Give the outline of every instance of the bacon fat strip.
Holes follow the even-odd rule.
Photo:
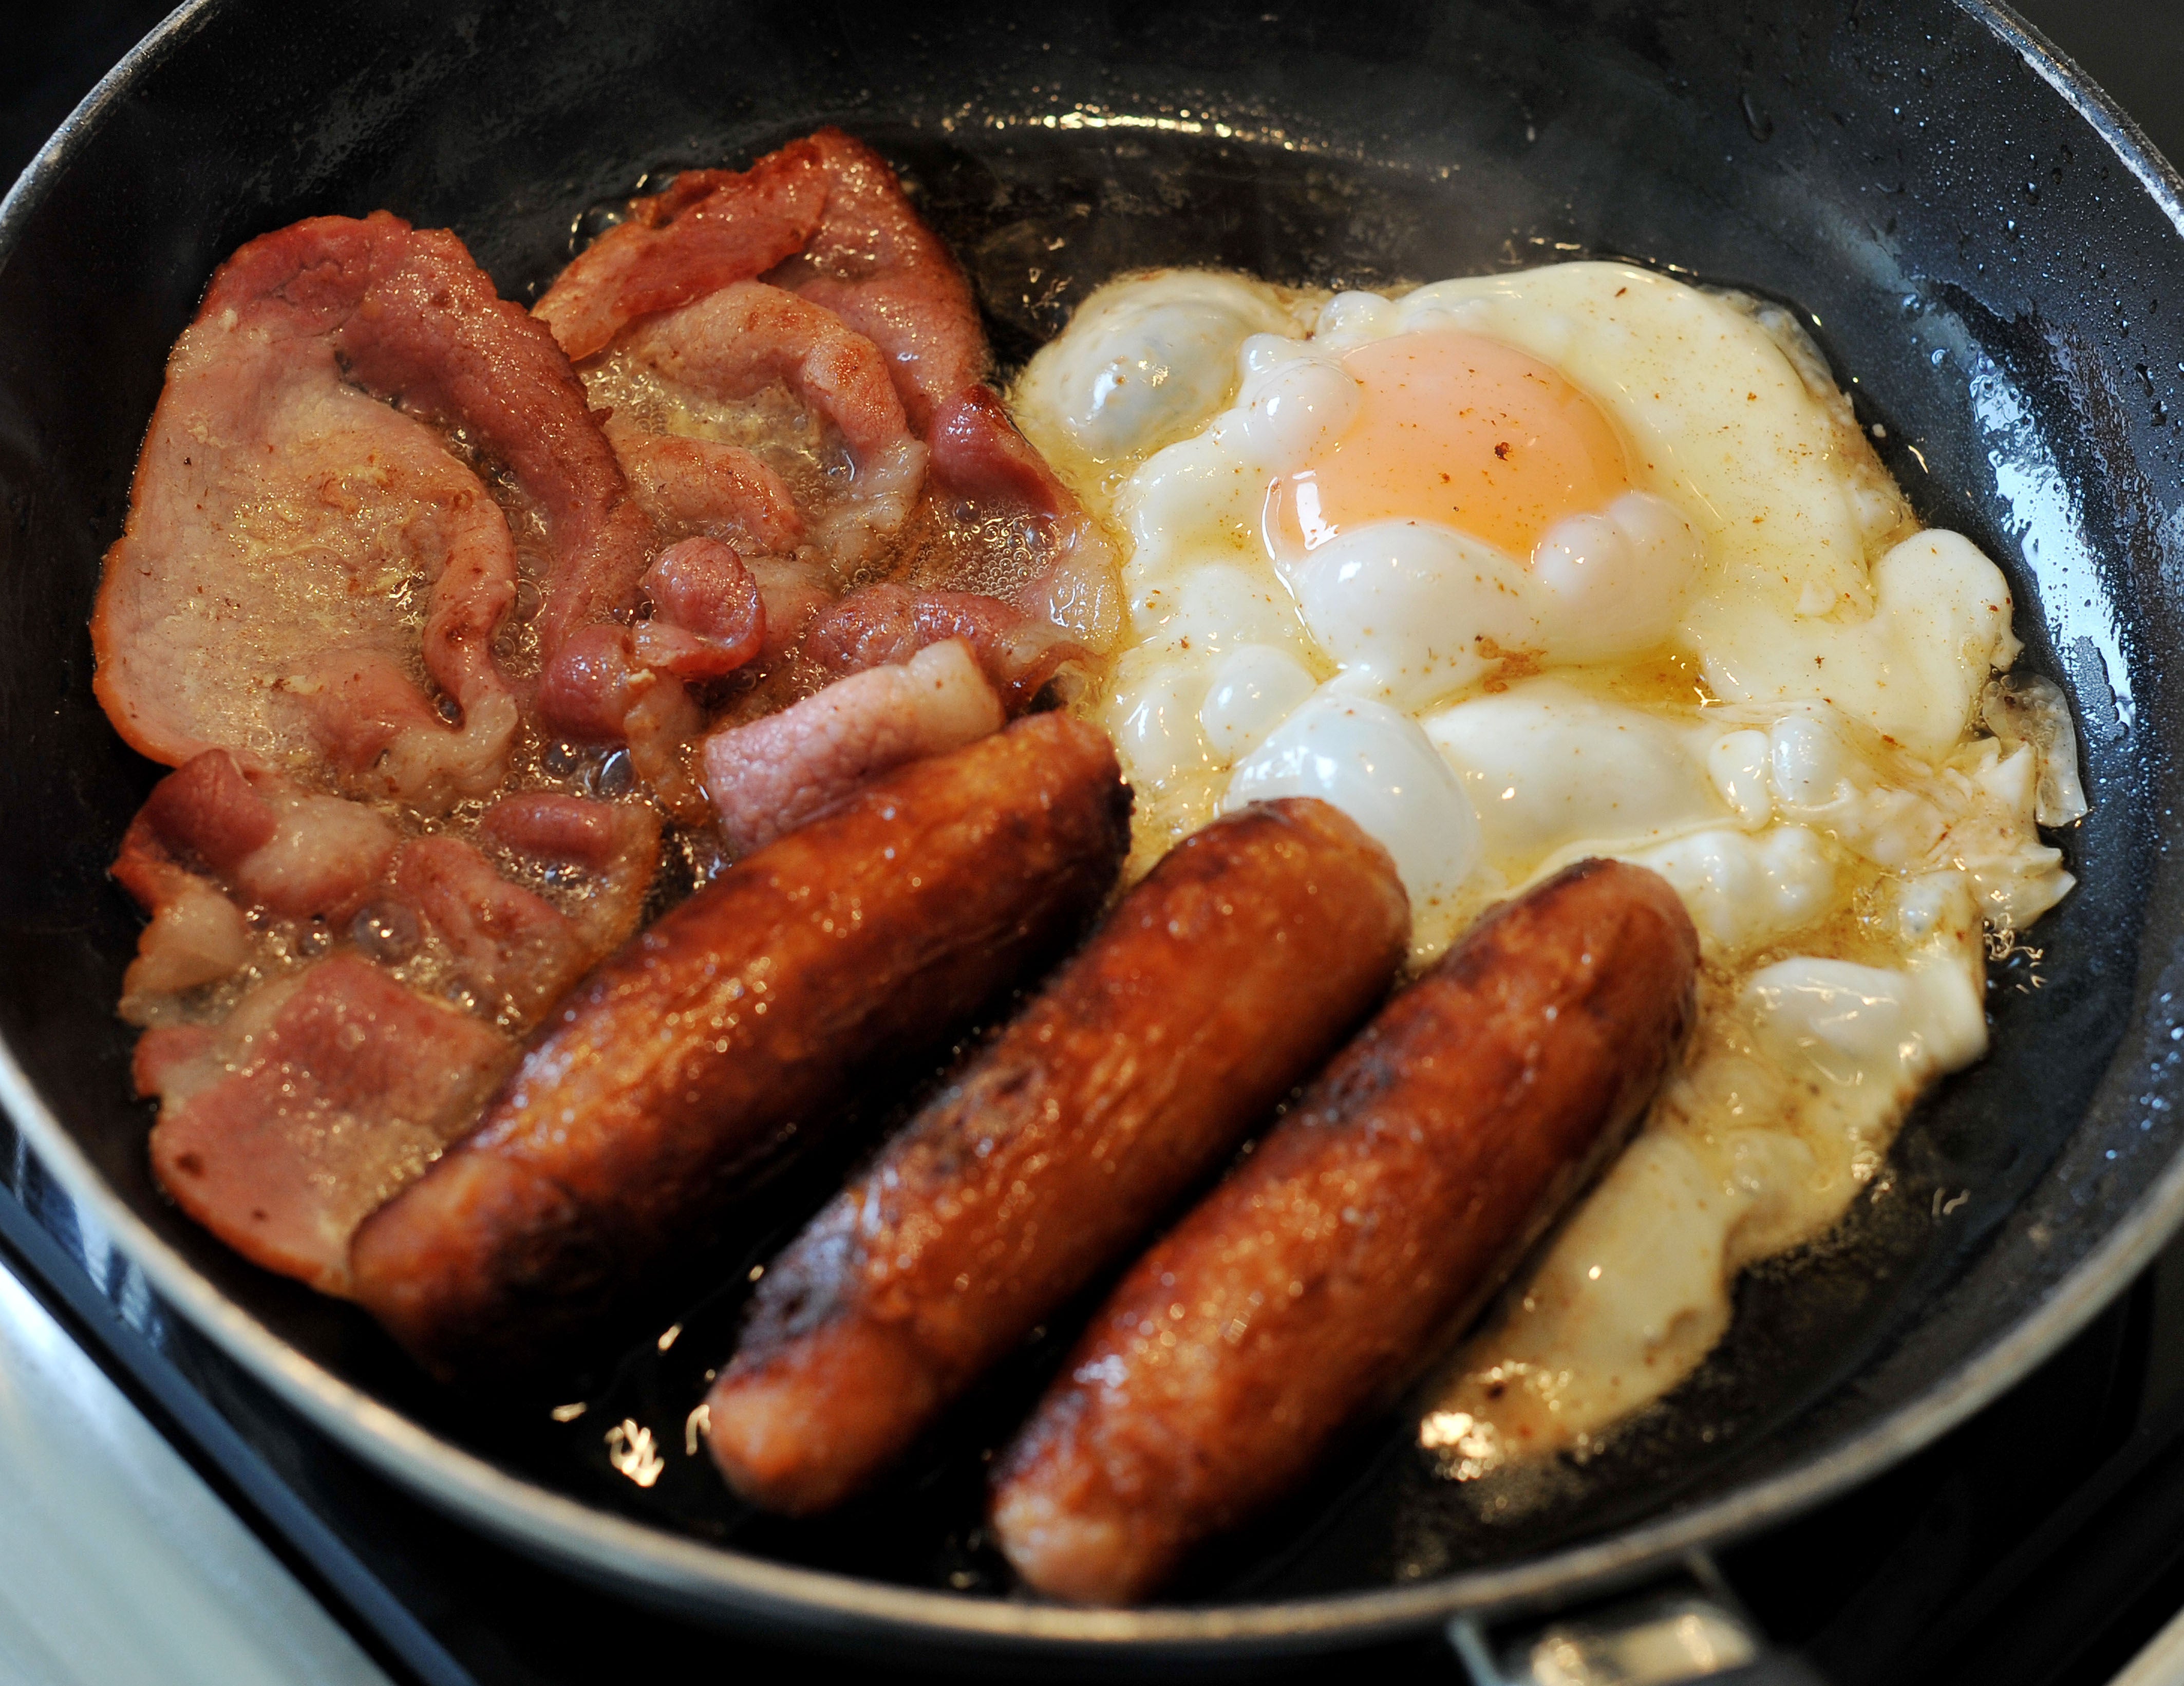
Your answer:
[[[834,804],[865,781],[905,762],[956,749],[1000,729],[1007,716],[964,644],[951,640],[918,652],[905,663],[882,666],[840,679],[779,712],[713,733],[703,747],[705,783],[727,841],[739,855],[754,852]]]
[[[1691,1013],[1699,945],[1683,905],[1663,879],[1628,864],[1584,862],[1490,915],[1344,1051],[1261,1147],[1134,1267],[1100,1311],[996,1471],[990,1513],[999,1544],[1032,1587],[1078,1602],[1131,1603],[1157,1589],[1197,1543],[1245,1521],[1305,1477],[1348,1422],[1392,1398],[1616,1144],[1654,1091]]]
[[[473,1131],[359,1231],[351,1254],[354,1296],[429,1368],[443,1374],[526,1369],[694,1235],[793,1132],[816,1136],[866,1072],[936,1043],[1073,932],[1108,890],[1126,849],[1129,796],[1106,735],[1070,717],[1048,713],[953,754],[906,766],[725,873],[597,969],[544,1024]]]
[[[1387,989],[1408,943],[1408,902],[1387,852],[1334,807],[1303,797],[1255,807],[1205,828],[1173,849],[1016,1021],[925,1109],[766,1272],[739,1351],[708,1398],[711,1454],[739,1493],[771,1509],[805,1515],[838,1503],[878,1474],[976,1378],[1130,1244],[1339,1044]]]

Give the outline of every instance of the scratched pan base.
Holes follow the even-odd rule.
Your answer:
[[[744,1511],[685,1446],[686,1418],[728,1349],[747,1274],[838,1184],[854,1146],[763,1191],[733,1242],[618,1337],[621,1358],[524,1401],[465,1398],[427,1383],[359,1314],[246,1265],[159,1200],[144,1159],[148,1110],[128,1098],[129,1032],[111,1016],[136,922],[103,869],[157,772],[121,747],[92,701],[83,629],[164,356],[216,261],[246,238],[309,214],[377,207],[458,230],[511,296],[532,296],[564,262],[583,214],[663,169],[743,159],[827,120],[869,137],[906,170],[932,220],[972,270],[998,350],[1019,361],[1101,280],[1150,264],[1231,265],[1278,281],[1374,285],[1594,254],[1669,265],[1788,302],[1804,314],[1925,522],[1964,531],[2010,573],[2030,667],[2059,678],[2077,706],[2092,815],[2062,840],[2081,883],[1992,986],[1993,1052],[1939,1091],[1905,1127],[1877,1198],[1827,1243],[1747,1279],[1732,1334],[1703,1371],[1585,1466],[1457,1488],[1432,1478],[1401,1419],[1365,1431],[1313,1489],[1178,1591],[1193,1603],[1376,1590],[1519,1559],[1805,1471],[1923,1404],[2051,1304],[2097,1303],[2081,1273],[2173,1213],[2182,980],[2166,975],[2181,890],[2165,852],[2184,714],[2170,678],[2184,595],[2184,433],[2171,423],[2184,243],[2116,134],[2067,103],[2002,28],[1965,7],[1785,3],[1755,26],[1741,3],[1069,8],[1029,27],[1011,7],[911,20],[899,8],[659,5],[289,9],[224,0],[197,9],[11,215],[0,279],[0,628],[15,645],[0,673],[5,784],[0,784],[0,1033],[22,1070],[26,1120],[67,1174],[141,1224],[150,1269],[180,1304],[242,1308],[258,1332],[215,1331],[276,1384],[297,1364],[397,1410],[442,1440],[565,1496],[761,1556],[900,1584],[1007,1596],[1007,1581],[976,1533],[983,1456],[1018,1421],[1068,1333],[1067,1317],[989,1382],[879,1493],[828,1520],[792,1527]],[[586,1532],[298,1386],[290,1388],[348,1442],[470,1516],[638,1588],[655,1570],[588,1547]],[[828,1625],[744,1583],[726,1554],[714,1581],[657,1576],[650,1593],[715,1615]],[[1457,1582],[1385,1620],[1424,1625],[1464,1596]],[[2071,1326],[2061,1313],[2005,1369],[2017,1375]]]

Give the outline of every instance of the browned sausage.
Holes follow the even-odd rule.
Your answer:
[[[768,1507],[802,1515],[836,1503],[878,1473],[973,1380],[1134,1242],[1194,1182],[1213,1170],[1292,1086],[1310,1075],[1383,995],[1407,946],[1407,900],[1388,854],[1337,809],[1302,797],[1254,807],[1201,829],[1171,851],[1010,1028],[917,1116],[766,1271],[739,1350],[708,1398],[712,1456],[739,1493]]]
[[[905,767],[730,869],[600,965],[549,1018],[476,1125],[421,1180],[364,1223],[351,1249],[355,1295],[418,1358],[441,1374],[519,1370],[557,1337],[577,1331],[722,1206],[792,1132],[816,1132],[866,1072],[939,1041],[1076,930],[1110,888],[1127,843],[1129,794],[1104,734],[1053,713],[1028,718],[967,749]]]
[[[1493,913],[1344,1051],[1261,1147],[1133,1268],[1100,1311],[996,1471],[991,1515],[1000,1545],[1033,1587],[1080,1602],[1131,1602],[1158,1588],[1195,1543],[1244,1521],[1302,1477],[1348,1421],[1393,1397],[1643,1109],[1689,1019],[1698,952],[1696,934],[1675,893],[1657,875],[1627,865],[1587,861]]]

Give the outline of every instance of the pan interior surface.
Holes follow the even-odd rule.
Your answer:
[[[237,0],[187,9],[91,101],[0,214],[0,1022],[34,1142],[53,1131],[162,1250],[324,1374],[537,1487],[692,1541],[898,1587],[1001,1599],[1010,1583],[978,1526],[983,1455],[1026,1410],[1068,1329],[1033,1343],[879,1493],[827,1521],[788,1525],[736,1505],[688,1436],[688,1413],[730,1346],[745,1274],[827,1192],[827,1166],[770,1190],[743,1240],[627,1348],[552,1401],[481,1404],[431,1387],[358,1313],[253,1270],[180,1216],[152,1185],[115,1000],[137,921],[104,868],[158,770],[125,751],[92,701],[86,619],[164,360],[214,265],[241,241],[308,214],[387,209],[460,232],[510,297],[534,298],[610,203],[677,166],[735,163],[827,120],[878,145],[972,273],[1003,363],[1019,364],[1100,281],[1153,265],[1230,266],[1280,282],[1379,287],[1585,256],[1622,256],[1786,302],[1814,331],[1924,521],[1968,533],[2010,574],[2028,660],[2073,695],[2092,813],[2059,841],[2081,885],[1991,977],[1993,1052],[1915,1114],[1873,1191],[1828,1242],[1747,1275],[1732,1333],[1702,1372],[1586,1463],[1465,1488],[1432,1479],[1397,1423],[1362,1440],[1271,1526],[1208,1561],[1178,1596],[1198,1609],[1467,1583],[1461,1577],[1716,1505],[1891,1426],[1904,1448],[1944,1426],[1929,1400],[2100,1258],[2150,1248],[2175,1207],[2184,985],[2174,862],[2178,617],[2184,610],[2184,258],[2171,178],[2004,25],[1969,6],[1790,0],[1767,22],[1716,1],[1165,7],[1125,1],[1034,18],[1000,5],[932,14],[781,3],[289,9]],[[690,1607],[750,1615],[734,1555],[645,1589]]]

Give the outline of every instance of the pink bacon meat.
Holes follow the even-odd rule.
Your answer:
[[[1010,602],[1055,624],[1096,650],[1107,647],[1120,624],[1117,566],[1111,544],[1077,500],[1011,422],[991,390],[980,385],[964,391],[937,414],[930,437],[932,475],[985,519],[1008,518],[1028,533],[1028,553],[1036,561],[1007,591]]]
[[[770,622],[761,585],[729,545],[703,537],[686,539],[665,550],[641,582],[652,614],[630,625],[602,621],[576,633],[543,677],[539,690],[540,711],[574,737],[627,742],[635,773],[666,809],[686,823],[703,823],[709,815],[705,796],[687,765],[686,748],[704,726],[703,712],[685,686],[731,674],[766,650]]]
[[[152,916],[125,982],[122,1014],[148,1028],[135,1060],[139,1091],[162,1103],[152,1142],[154,1172],[189,1214],[254,1261],[334,1293],[345,1292],[348,1237],[363,1217],[410,1179],[465,1125],[515,1054],[515,1037],[634,930],[658,860],[660,823],[649,809],[542,792],[500,798],[477,821],[478,842],[534,869],[583,875],[567,912],[503,874],[483,848],[449,834],[404,839],[389,821],[354,802],[298,794],[270,774],[248,775],[225,750],[198,756],[158,784],[126,835],[114,874]],[[261,924],[302,920],[337,946],[324,959],[250,981]],[[217,1025],[198,1023],[186,992],[242,974],[248,987]],[[421,959],[462,1012],[382,969]]]
[[[827,127],[809,137],[829,184],[823,213],[808,240],[764,278],[828,310],[878,348],[885,358],[913,429],[924,437],[941,405],[986,379],[991,361],[971,285],[945,246],[918,215],[894,172],[872,148],[838,130]]]
[[[253,950],[246,913],[218,886],[186,864],[192,857],[216,874],[228,874],[268,844],[277,828],[278,814],[250,786],[226,751],[209,750],[160,782],[126,833],[113,874],[151,917],[125,980],[120,1010],[124,1019],[142,1024],[155,997],[181,992],[229,976],[248,963]]]
[[[506,520],[478,476],[451,453],[436,426],[460,426],[542,511],[553,555],[539,635],[549,655],[575,627],[628,604],[646,561],[651,533],[560,349],[520,308],[500,300],[456,237],[377,212],[367,219],[315,218],[247,243],[216,273],[196,320],[176,345],[135,480],[128,529],[109,554],[92,627],[101,702],[132,746],[171,765],[221,745],[256,766],[323,763],[348,787],[437,811],[499,784],[519,708],[491,645],[515,596],[516,555]],[[461,718],[453,725],[410,676],[418,659]]]
[[[927,450],[910,433],[903,406],[878,348],[828,310],[761,282],[737,281],[682,309],[634,327],[622,342],[623,349],[676,385],[706,398],[746,399],[777,383],[838,431],[848,450],[852,472],[850,490],[821,515],[811,537],[838,564],[853,564],[907,518],[923,480]],[[655,436],[637,436],[616,429],[617,448],[637,444],[641,456],[657,461]],[[745,472],[740,464],[730,464],[731,475]]]
[[[351,918],[393,859],[401,841],[393,825],[372,811],[337,798],[302,794],[274,775],[260,774],[254,785],[227,751],[213,749],[194,757],[159,784],[125,836],[114,875],[152,917],[125,982],[121,1013],[132,1022],[147,1023],[155,999],[226,977],[247,964],[252,953],[247,907],[282,918],[342,921]]]
[[[921,220],[890,168],[870,148],[837,129],[815,134],[831,184],[825,215],[807,247],[765,278],[833,310],[886,355],[912,426],[931,447],[932,478],[985,518],[1013,517],[1034,528],[1038,566],[1005,589],[1011,601],[1093,640],[1104,642],[1114,617],[1112,551],[1079,504],[1014,425],[987,383],[991,361],[972,288],[943,243]]]
[[[803,248],[818,226],[829,189],[817,140],[808,138],[768,154],[747,171],[693,170],[680,173],[665,193],[631,201],[628,219],[603,235],[575,260],[535,308],[572,360],[581,360],[604,349],[626,324],[643,315],[676,308],[735,282],[755,277]]]
[[[699,679],[721,677],[740,667],[760,652],[766,640],[766,616],[760,586],[730,546],[702,537],[683,541],[665,550],[642,581],[654,612],[631,626],[600,622],[577,634],[541,683],[541,706],[574,734],[607,740],[621,735],[630,714],[660,678]]]
[[[738,446],[706,438],[655,433],[610,418],[604,427],[641,506],[664,533],[708,537],[749,548],[754,555],[785,554],[794,550],[805,537],[805,521],[782,477],[752,452]]]
[[[160,781],[126,834],[114,874],[152,916],[124,997],[124,1015],[144,1023],[160,1014],[153,999],[228,975],[249,962],[251,917],[325,922],[332,940],[354,939],[378,960],[399,963],[432,938],[447,952],[449,972],[490,1015],[517,1027],[529,1024],[588,964],[630,935],[657,864],[660,823],[650,808],[543,792],[501,797],[479,818],[478,840],[535,866],[577,868],[586,882],[567,912],[505,876],[476,845],[446,833],[407,839],[376,812],[340,799],[298,794],[269,774],[248,778],[226,751],[209,751]],[[227,903],[228,915],[213,911],[211,898]]]
[[[253,1261],[333,1295],[348,1291],[348,1242],[358,1223],[422,1170],[469,1121],[517,1052],[513,1039],[465,1013],[429,1001],[365,962],[342,954],[249,997],[216,1031],[155,1028],[140,1041],[135,1065],[139,1093],[159,1095],[162,1112],[151,1139],[153,1165],[162,1184],[192,1217]]]
[[[633,652],[644,665],[686,679],[718,678],[737,670],[759,655],[768,639],[767,616],[760,584],[731,547],[701,537],[671,546],[647,572],[643,586],[655,609],[650,620],[638,623],[632,634]]]
[[[714,294],[738,293],[756,279],[821,309],[876,350],[896,390],[910,433],[930,446],[928,516],[912,567],[918,584],[950,589],[973,583],[1097,645],[1111,636],[1117,613],[1112,550],[1078,502],[1014,427],[987,384],[991,360],[971,285],[941,241],[917,215],[893,171],[868,146],[831,127],[766,156],[746,172],[683,172],[665,193],[632,201],[630,218],[576,259],[538,307],[574,358],[644,343],[644,318],[667,310],[686,315]],[[616,445],[661,525],[785,549],[790,524],[762,465],[738,447],[610,423]],[[866,499],[847,542],[821,532],[821,548],[855,559],[861,538],[885,535],[898,488],[916,488],[906,473],[881,485],[877,522]],[[995,546],[989,530],[999,521],[1029,542]],[[850,434],[850,425],[822,403],[813,405]],[[759,254],[780,248],[769,266],[752,267]]]
[[[1088,659],[1088,652],[1047,622],[983,594],[941,590],[914,592],[899,584],[882,583],[850,592],[818,618],[804,641],[805,653],[821,667],[840,674],[861,672],[880,665],[908,662],[921,650],[951,639],[963,640],[1012,714],[1022,712],[1063,665]]]

